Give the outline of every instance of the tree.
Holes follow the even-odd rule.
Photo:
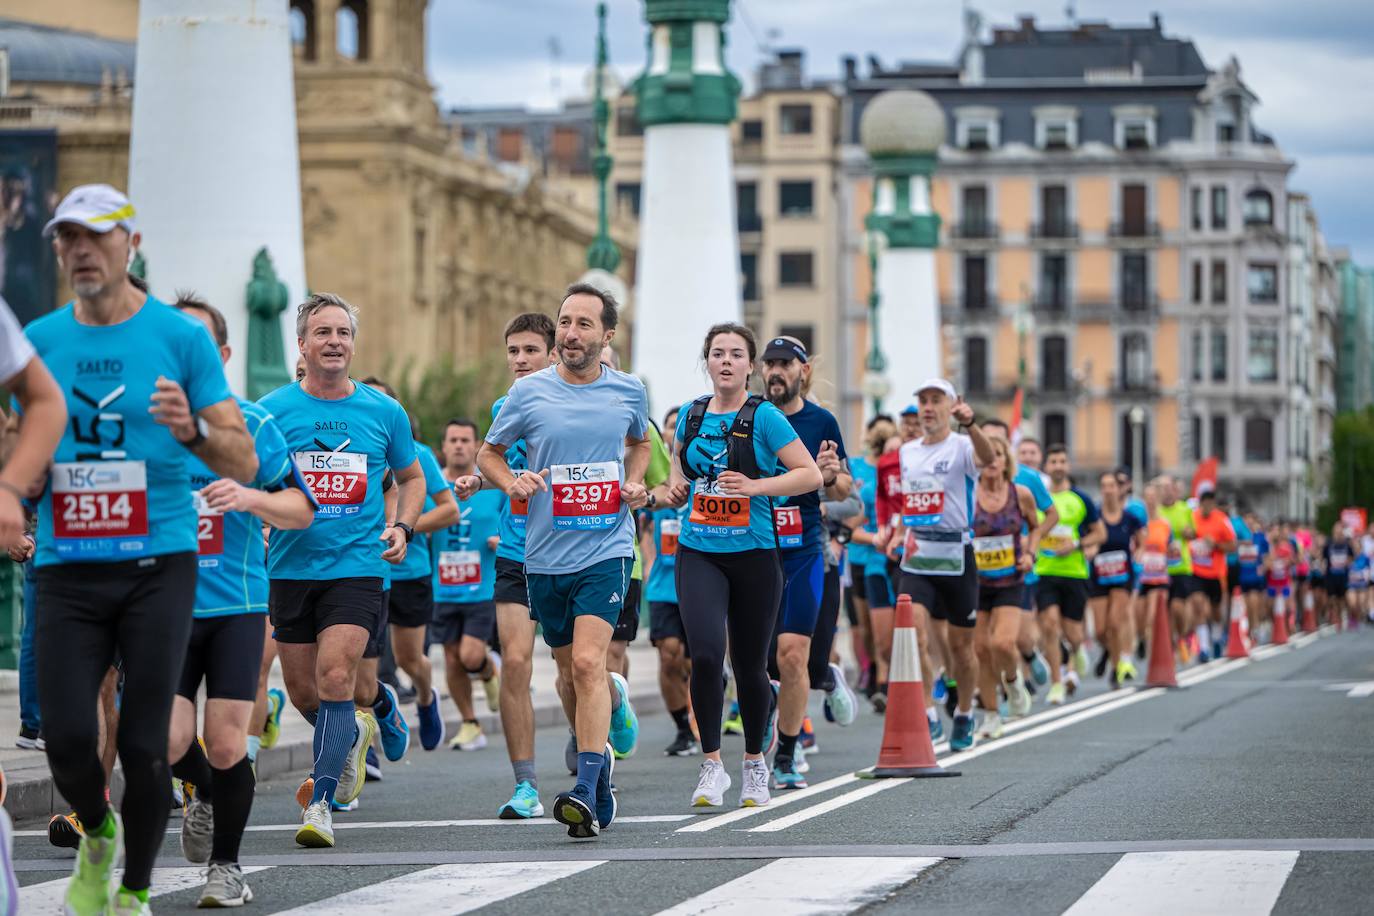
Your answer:
[[[1329,530],[1339,519],[1341,509],[1345,507],[1362,507],[1374,509],[1374,406],[1361,411],[1341,414],[1335,420],[1332,443],[1332,471],[1328,486],[1329,500],[1319,508],[1317,523],[1320,530]]]
[[[491,424],[491,404],[505,392],[504,365],[489,361],[459,368],[451,359],[445,358],[417,374],[388,371],[387,375],[398,379],[397,390],[400,402],[419,424],[421,440],[435,447],[440,443],[445,425],[451,418],[465,418],[475,421],[482,435]]]

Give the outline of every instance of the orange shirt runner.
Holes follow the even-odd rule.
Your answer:
[[[1215,509],[1205,517],[1198,508],[1193,513],[1195,536],[1188,546],[1192,557],[1193,573],[1197,578],[1225,582],[1227,577],[1226,553],[1222,548],[1236,543],[1235,531],[1227,515],[1222,511]],[[1211,550],[1207,549],[1206,541],[1211,541]]]

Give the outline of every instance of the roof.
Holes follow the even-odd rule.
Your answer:
[[[1165,37],[1158,19],[1149,27],[1114,27],[1101,23],[1082,23],[1072,28],[1046,29],[1036,27],[1033,20],[1026,16],[1018,28],[999,28],[994,30],[992,41],[982,45],[985,76],[990,79],[1006,78],[1029,79],[1087,79],[1089,75],[1138,70],[1139,77],[1148,80],[1163,78],[1205,78],[1209,72],[1192,41]]]
[[[8,51],[11,82],[17,83],[50,83],[100,86],[106,73],[114,76],[122,70],[128,80],[132,81],[135,67],[135,46],[133,42],[110,39],[86,33],[40,25],[13,19],[0,18],[0,47]]]

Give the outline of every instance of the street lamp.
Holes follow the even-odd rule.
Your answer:
[[[1144,453],[1143,430],[1146,419],[1146,411],[1138,405],[1130,408],[1128,416],[1132,429],[1132,468],[1133,490],[1138,499],[1143,491],[1144,466]]]

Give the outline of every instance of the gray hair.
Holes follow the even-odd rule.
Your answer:
[[[349,317],[352,333],[356,337],[358,326],[358,310],[339,295],[330,293],[313,293],[303,302],[299,305],[297,310],[296,331],[299,338],[305,338],[309,318],[325,307],[338,307],[344,310]]]

